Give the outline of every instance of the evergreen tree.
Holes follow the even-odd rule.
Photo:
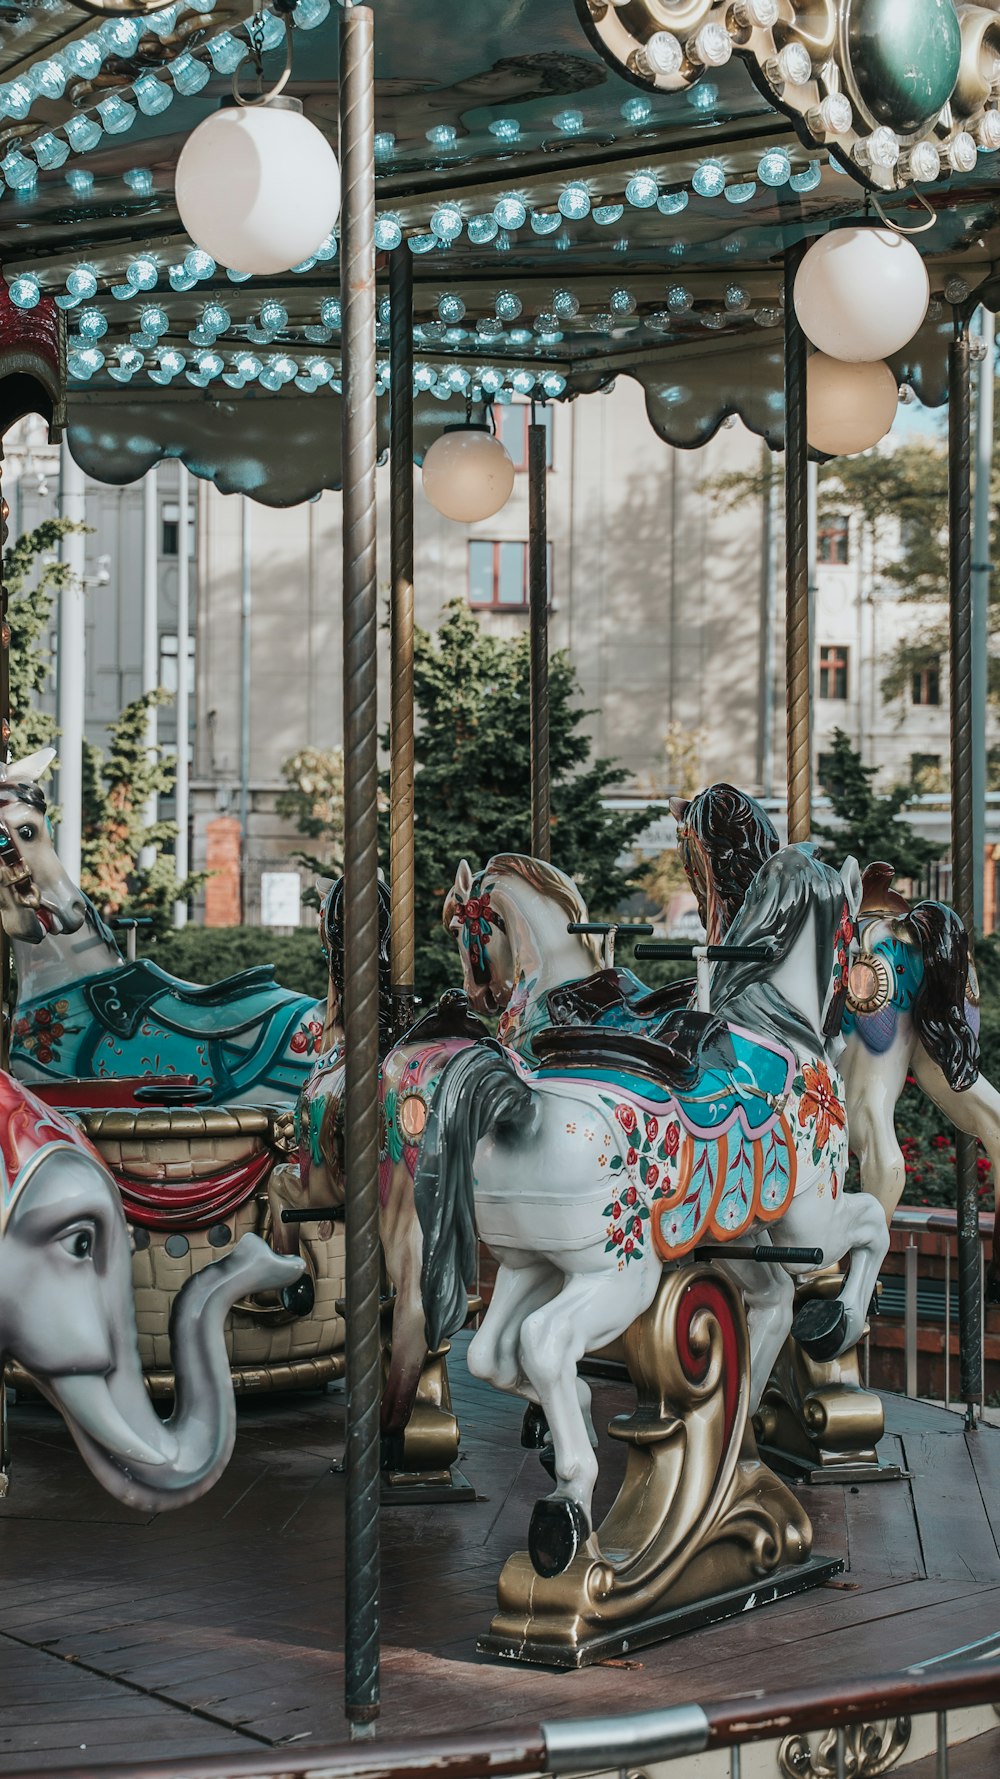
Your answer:
[[[168,701],[170,695],[159,689],[128,704],[111,729],[108,753],[85,741],[83,771],[82,886],[104,916],[122,913],[152,917],[155,932],[165,931],[172,925],[173,902],[190,898],[204,882],[206,873],[193,873],[179,886],[175,880],[173,855],[163,850],[176,836],[175,822],[147,823],[146,812],[150,796],[171,793],[176,769],[158,748],[151,756],[145,737],[148,710]],[[149,865],[141,856],[147,848],[153,855]]]
[[[498,851],[530,852],[529,637],[506,641],[486,632],[463,602],[451,602],[435,639],[417,631],[415,665],[416,740],[415,815],[416,879],[416,982],[424,998],[434,997],[458,979],[455,948],[441,927],[441,908],[463,855],[476,870]],[[550,661],[550,733],[554,863],[577,880],[596,918],[613,913],[632,889],[632,870],[621,863],[648,822],[648,814],[611,811],[601,802],[627,775],[607,759],[592,759],[574,672],[567,655],[558,652]],[[383,818],[383,859],[388,865],[388,824]]]
[[[911,801],[918,788],[914,783],[899,786],[881,796],[872,788],[877,769],[862,765],[861,757],[843,731],[834,731],[833,748],[825,769],[823,787],[829,797],[835,824],[814,824],[814,834],[820,843],[821,855],[838,867],[849,853],[855,856],[863,869],[869,863],[884,861],[892,865],[900,877],[916,878],[944,850],[900,818],[900,811]]]

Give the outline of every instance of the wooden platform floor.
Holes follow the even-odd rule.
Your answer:
[[[60,1420],[43,1406],[14,1407],[15,1485],[0,1506],[0,1772],[343,1740],[342,1689],[343,1478],[331,1467],[343,1448],[344,1400],[340,1388],[329,1394],[243,1404],[235,1458],[215,1491],[189,1509],[150,1520],[119,1507],[90,1480]],[[687,1699],[884,1671],[956,1649],[1000,1630],[1000,1429],[966,1436],[959,1418],[927,1405],[889,1397],[887,1451],[914,1473],[909,1483],[804,1490],[820,1552],[843,1555],[849,1572],[821,1589],[614,1664],[571,1675],[516,1669],[476,1656],[474,1639],[490,1620],[496,1576],[508,1552],[522,1544],[532,1501],[547,1486],[534,1453],[520,1450],[520,1407],[472,1381],[458,1353],[451,1370],[464,1436],[463,1468],[480,1493],[472,1505],[387,1509],[383,1515],[384,1729],[402,1735],[607,1710],[637,1710]],[[628,1402],[620,1385],[594,1387],[598,1426]],[[602,1441],[602,1496],[612,1496],[622,1453],[615,1441]]]

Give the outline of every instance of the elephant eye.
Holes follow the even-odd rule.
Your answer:
[[[83,1260],[88,1258],[93,1254],[95,1242],[95,1231],[91,1228],[83,1228],[74,1230],[60,1238],[60,1244],[71,1257],[78,1260]]]

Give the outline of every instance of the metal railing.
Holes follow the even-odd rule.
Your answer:
[[[254,1753],[62,1769],[63,1779],[515,1779],[519,1776],[626,1773],[707,1753],[728,1751],[730,1779],[741,1779],[741,1751],[753,1744],[830,1732],[835,1737],[835,1774],[847,1776],[850,1733],[854,1727],[895,1719],[907,1726],[912,1718],[934,1718],[938,1779],[949,1779],[949,1712],[1000,1706],[1000,1637],[999,1633],[961,1651],[888,1675],[774,1693],[746,1693],[735,1698],[683,1704],[638,1714],[571,1718],[506,1729],[501,1726],[444,1736],[379,1740],[294,1752],[287,1747]],[[27,1770],[8,1779],[30,1779]]]
[[[918,1364],[919,1355],[918,1332],[921,1324],[943,1322],[943,1398],[946,1407],[950,1407],[952,1399],[951,1344],[952,1329],[957,1327],[957,1287],[953,1279],[953,1264],[957,1242],[957,1214],[954,1210],[900,1205],[893,1215],[892,1230],[906,1236],[903,1254],[902,1306],[905,1394],[909,1397],[927,1396],[931,1393],[919,1389]],[[920,1257],[916,1235],[930,1233],[945,1237],[943,1293],[935,1290],[936,1281],[920,1280]],[[881,1280],[880,1293],[883,1314],[891,1314],[894,1307],[893,1294],[899,1290],[895,1278],[891,1274]],[[987,1243],[992,1237],[993,1215],[980,1215],[979,1227],[982,1240]],[[979,1289],[980,1312],[985,1336],[985,1294]]]

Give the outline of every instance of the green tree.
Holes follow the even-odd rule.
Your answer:
[[[175,769],[159,748],[152,755],[147,747],[146,726],[149,709],[167,702],[170,695],[159,689],[129,703],[111,728],[107,753],[85,741],[83,765],[82,887],[105,916],[122,913],[152,917],[155,931],[162,932],[171,926],[173,901],[189,899],[205,881],[205,873],[190,874],[180,886],[175,880],[173,855],[164,850],[176,837],[176,823],[166,822],[147,823],[147,806],[152,795],[169,795],[174,783]],[[147,850],[152,855],[149,863],[142,856]]]
[[[824,857],[838,866],[849,853],[855,855],[862,867],[879,860],[893,865],[899,877],[918,878],[928,864],[941,855],[943,848],[920,834],[899,815],[919,789],[914,783],[898,786],[881,796],[872,788],[877,769],[862,765],[861,757],[842,730],[834,731],[833,746],[824,771],[824,789],[830,799],[834,824],[815,824],[814,831]]]
[[[276,807],[278,815],[292,822],[303,838],[324,843],[323,853],[299,851],[292,856],[319,878],[329,880],[339,875],[343,868],[344,819],[344,764],[342,748],[322,749],[308,746],[287,758],[280,768],[287,787],[277,796]],[[316,885],[312,885],[304,891],[303,901],[308,905],[319,906],[321,897]]]
[[[441,908],[463,855],[478,869],[497,851],[530,851],[529,639],[504,640],[486,632],[462,601],[449,604],[436,637],[416,633],[415,698],[417,714],[415,797],[417,988],[428,999],[456,982],[458,967],[454,947],[441,928]],[[550,661],[550,732],[554,862],[578,882],[595,916],[611,914],[632,890],[632,868],[621,863],[648,822],[648,815],[608,810],[602,801],[626,776],[611,760],[593,759],[574,671],[566,654],[558,652]],[[388,825],[383,817],[383,857],[388,860]]]
[[[9,598],[10,650],[11,757],[16,760],[56,741],[58,730],[54,717],[38,709],[38,698],[45,688],[52,667],[48,639],[55,601],[60,591],[74,583],[71,569],[58,558],[61,541],[68,533],[89,529],[66,519],[50,519],[20,537],[3,551],[3,575]]]

